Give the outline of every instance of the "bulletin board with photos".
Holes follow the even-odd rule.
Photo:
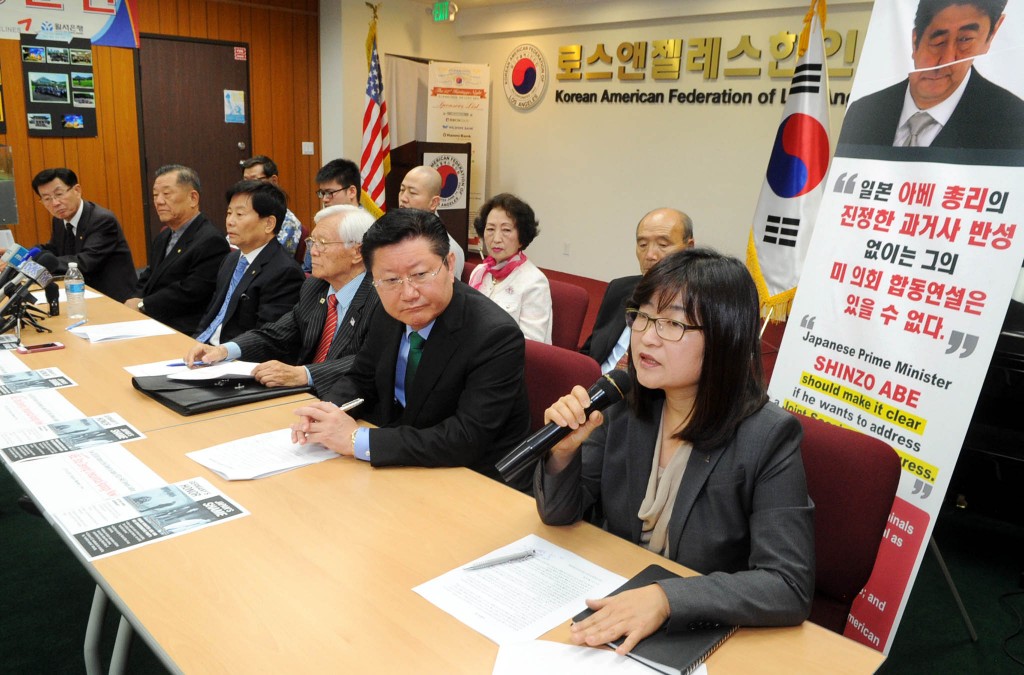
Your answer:
[[[22,34],[20,46],[25,95],[25,103],[29,137],[95,137],[97,133],[93,55],[90,40],[82,38],[62,39],[47,39],[38,35]]]

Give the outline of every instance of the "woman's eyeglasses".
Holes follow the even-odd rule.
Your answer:
[[[703,326],[689,325],[672,319],[652,317],[637,309],[626,309],[626,324],[632,330],[639,333],[644,333],[653,322],[658,336],[667,341],[680,341],[684,336],[687,330],[702,330]]]

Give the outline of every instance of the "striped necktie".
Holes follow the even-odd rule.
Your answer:
[[[328,310],[323,332],[320,340],[314,360],[314,363],[321,363],[325,361],[331,345],[335,336],[338,320],[338,315],[337,308],[338,300],[336,294],[331,293],[328,297]]]

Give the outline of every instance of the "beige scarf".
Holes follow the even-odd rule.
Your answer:
[[[637,516],[643,521],[641,537],[641,544],[649,550],[671,558],[667,536],[672,511],[685,469],[692,450],[692,445],[684,441],[664,469],[660,468],[664,418],[664,410],[659,427],[646,494]]]

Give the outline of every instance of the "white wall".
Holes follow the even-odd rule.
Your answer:
[[[644,212],[659,206],[674,206],[688,212],[695,221],[697,241],[742,257],[764,172],[782,111],[782,105],[714,106],[555,103],[555,91],[630,91],[634,88],[622,83],[563,83],[554,79],[559,45],[582,43],[585,50],[603,41],[610,50],[620,42],[679,37],[722,37],[722,68],[726,65],[725,53],[746,33],[764,50],[760,63],[764,74],[757,80],[726,79],[705,83],[692,73],[684,73],[678,82],[655,84],[649,79],[638,87],[646,92],[674,88],[716,91],[727,88],[755,93],[788,87],[788,80],[768,78],[767,37],[780,31],[799,32],[808,2],[775,3],[780,9],[767,10],[756,0],[726,0],[581,2],[569,0],[462,10],[453,25],[433,25],[422,4],[399,0],[389,0],[382,9],[380,49],[391,53],[490,64],[492,73],[488,195],[503,191],[515,192],[535,207],[542,231],[528,251],[532,259],[543,267],[604,279],[637,273],[633,250],[633,228]],[[343,81],[356,83],[346,89],[344,151],[357,157],[365,66],[362,48],[369,11],[362,2],[342,0]],[[502,70],[511,49],[522,43],[534,44],[547,57],[549,73],[547,92],[538,106],[525,113],[512,108],[503,95]],[[828,26],[845,34],[848,29],[859,29],[858,56],[865,38],[871,3],[831,0]],[[843,106],[832,106],[833,145],[841,123]],[[850,92],[851,79],[838,79],[831,82],[832,92]],[[326,92],[331,82],[325,77],[322,88]]]
[[[320,0],[322,122],[323,158],[325,162],[338,157],[345,157],[358,163],[361,147],[361,129],[367,73],[365,43],[372,13],[363,0]],[[407,0],[375,0],[380,3],[378,29],[378,52],[429,59],[461,60],[461,46],[452,23],[434,24],[424,3]],[[388,74],[385,69],[381,74],[387,80]]]

